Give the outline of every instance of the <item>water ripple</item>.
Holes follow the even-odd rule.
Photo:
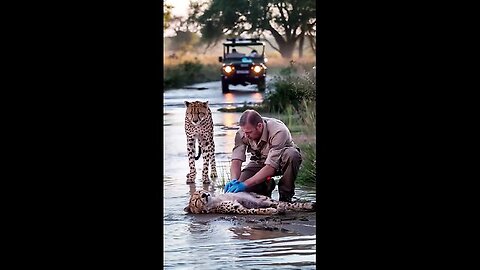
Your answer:
[[[195,268],[200,269],[236,269],[240,268],[247,269],[258,269],[262,266],[264,270],[266,265],[271,269],[294,269],[300,267],[303,269],[314,269],[315,263],[315,256],[316,252],[315,243],[316,236],[296,236],[294,237],[286,237],[269,240],[255,240],[243,242],[223,242],[211,243],[199,242],[191,246],[175,247],[165,250],[165,267],[178,267],[186,263],[190,263],[195,264]],[[172,254],[195,254],[195,256],[190,256],[179,258]],[[202,257],[202,261],[197,259]]]

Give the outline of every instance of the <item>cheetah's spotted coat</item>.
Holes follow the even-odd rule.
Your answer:
[[[185,130],[187,138],[187,150],[189,161],[189,167],[190,171],[187,175],[187,183],[194,183],[196,175],[195,160],[199,158],[201,153],[203,156],[203,161],[202,180],[204,184],[210,183],[208,173],[209,165],[211,165],[211,172],[210,177],[217,177],[215,158],[215,147],[213,137],[213,121],[211,112],[207,102],[199,102],[201,101],[189,102],[185,101],[186,108],[185,125]],[[195,142],[198,141],[199,151],[198,156],[195,158]]]
[[[197,214],[213,213],[230,214],[244,214],[265,215],[280,214],[286,211],[315,211],[316,207],[316,203],[314,202],[298,203],[300,202],[290,203],[274,200],[268,197],[254,193],[248,192],[228,193],[222,194],[212,197],[208,191],[200,190],[193,193],[190,198],[188,206],[183,209],[187,212]]]

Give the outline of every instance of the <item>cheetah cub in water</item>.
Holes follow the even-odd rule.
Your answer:
[[[316,211],[316,202],[296,203],[290,203],[277,201],[265,196],[250,192],[227,193],[218,195],[213,198],[208,191],[200,190],[193,193],[190,198],[188,206],[184,208],[185,212],[197,214],[213,213],[230,214],[245,214],[264,215],[281,214],[286,212],[284,211]]]

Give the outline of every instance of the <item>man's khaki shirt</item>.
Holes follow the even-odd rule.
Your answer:
[[[241,129],[238,130],[235,137],[235,144],[232,155],[232,160],[238,159],[244,162],[246,161],[246,151],[252,154],[251,161],[262,163],[269,165],[279,171],[279,160],[284,148],[289,147],[296,147],[292,139],[291,133],[283,122],[277,119],[272,118],[262,117],[264,121],[264,126],[262,134],[258,144],[254,141],[247,138]]]

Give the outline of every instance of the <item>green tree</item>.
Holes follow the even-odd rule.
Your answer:
[[[190,16],[186,18],[182,16],[171,16],[169,25],[169,29],[173,30],[176,35],[170,38],[171,42],[171,50],[179,51],[183,54],[189,51],[193,51],[200,42],[200,37],[198,33],[199,32],[198,25],[195,21],[191,19],[192,13],[191,11],[194,4],[192,1],[190,4]]]
[[[194,51],[195,46],[199,43],[200,37],[195,33],[188,31],[176,30],[176,34],[175,36],[171,38],[171,41],[172,49],[176,51],[180,51],[183,54],[187,52],[188,51]]]
[[[166,4],[164,0],[163,5],[163,26],[164,30],[168,28],[171,20],[172,18],[172,12],[173,6]]]
[[[211,2],[199,4],[195,6],[191,6],[193,9],[191,19],[195,20],[201,27],[202,39],[209,43],[216,42],[221,39],[226,35],[232,35],[239,36],[245,33],[252,36],[265,36],[264,33],[269,32],[274,38],[276,45],[266,41],[285,58],[291,58],[297,42],[302,43],[299,49],[299,55],[303,54],[302,49],[305,36],[311,44],[313,50],[314,47],[316,20],[316,4],[314,0],[238,0],[234,1],[228,0],[212,0]]]

